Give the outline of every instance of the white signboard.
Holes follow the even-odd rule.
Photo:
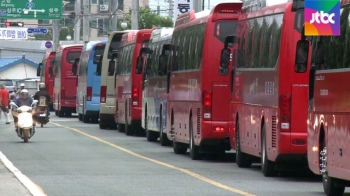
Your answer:
[[[13,39],[11,40],[18,39],[28,39],[28,35],[27,30],[29,28],[0,28],[0,39]]]
[[[177,17],[181,14],[188,12],[190,12],[193,8],[193,1],[195,0],[174,0],[174,21],[176,21]]]

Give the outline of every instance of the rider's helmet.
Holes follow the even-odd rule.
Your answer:
[[[20,86],[21,89],[24,89],[25,88],[25,84],[23,83],[21,83]]]
[[[46,88],[46,87],[45,83],[39,83],[39,90],[45,90]]]
[[[20,98],[24,99],[28,98],[28,90],[24,89],[22,89],[20,93]]]

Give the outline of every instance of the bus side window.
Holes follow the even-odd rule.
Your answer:
[[[295,62],[295,72],[299,73],[303,73],[306,72],[307,68],[308,55],[309,47],[309,41],[305,40],[299,40],[297,43],[296,53]]]

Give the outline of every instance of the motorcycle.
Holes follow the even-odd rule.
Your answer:
[[[32,120],[33,112],[33,105],[34,107],[36,103],[37,105],[38,100],[34,100],[31,106],[23,106],[19,107],[13,102],[10,103],[14,110],[16,107],[17,111],[13,113],[15,114],[13,115],[17,115],[18,119],[18,129],[16,129],[18,136],[19,137],[24,140],[24,143],[27,143],[29,139],[33,136],[35,132],[35,128],[33,125],[33,118]]]
[[[47,114],[47,110],[46,99],[45,97],[40,97],[40,99],[39,103],[36,108],[35,113],[37,123],[41,125],[41,127],[49,122],[49,118]]]

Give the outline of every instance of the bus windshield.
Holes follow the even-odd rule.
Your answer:
[[[13,86],[13,84],[12,80],[0,80],[0,83],[2,83],[6,86]]]
[[[115,34],[110,44],[109,51],[108,49],[108,54],[107,58],[110,59],[111,59],[112,52],[115,50],[118,50],[119,49],[122,37],[122,35],[120,34]]]
[[[219,21],[215,23],[214,34],[214,36],[218,39],[219,39],[223,44],[227,35],[231,35],[233,31],[234,32],[235,32],[237,24],[237,21]]]
[[[72,52],[74,51],[70,52],[68,52],[67,55],[66,60],[69,64],[73,64],[76,58],[79,58],[81,54],[81,52],[76,51]]]

